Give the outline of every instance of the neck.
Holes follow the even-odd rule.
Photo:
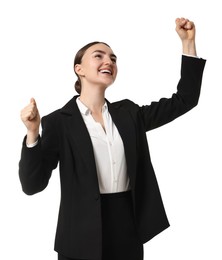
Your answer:
[[[105,102],[105,91],[97,89],[98,90],[92,90],[94,91],[87,89],[89,90],[82,89],[80,97],[81,102],[87,106],[92,112],[96,113],[100,113]]]

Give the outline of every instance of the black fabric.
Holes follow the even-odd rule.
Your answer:
[[[143,245],[138,236],[133,215],[133,206],[131,196],[131,192],[120,192],[122,193],[105,194],[101,195],[102,219],[102,235],[103,239],[102,250],[102,260],[143,260]]]
[[[127,192],[123,192],[108,194],[102,194],[101,197],[102,219],[102,260],[143,260],[143,245],[138,236],[133,215],[133,206],[131,196],[131,192],[129,191]],[[59,254],[58,256],[58,260],[81,260],[69,258]]]
[[[84,259],[73,259],[73,258],[66,257],[60,254],[58,254],[58,260],[84,260]],[[85,260],[86,260],[86,259]]]

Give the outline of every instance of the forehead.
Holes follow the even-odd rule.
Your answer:
[[[101,51],[109,55],[114,54],[111,48],[104,44],[100,43],[98,44],[96,44],[92,46],[87,49],[84,55],[90,55],[94,53],[96,51]]]

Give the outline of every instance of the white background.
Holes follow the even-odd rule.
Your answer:
[[[128,98],[139,104],[147,104],[164,96],[169,97],[175,90],[180,75],[181,43],[175,31],[175,17],[186,17],[195,22],[197,30],[196,38],[198,55],[207,59],[199,104],[195,109],[173,122],[147,134],[149,141],[152,159],[171,226],[144,246],[146,260],[195,260],[221,260],[222,224],[221,200],[222,196],[221,135],[222,131],[221,116],[221,50],[222,42],[219,0],[204,1],[186,0],[124,1],[86,0],[58,1],[6,0],[0,2],[0,100],[1,122],[0,132],[1,138],[0,205],[0,248],[1,259],[8,260],[14,259],[31,260],[55,260],[57,256],[53,249],[60,195],[58,171],[54,171],[49,185],[45,191],[31,197],[22,193],[18,175],[18,165],[22,140],[26,131],[20,120],[20,111],[29,101],[32,96],[36,99],[42,116],[64,105],[75,93],[73,86],[76,79],[72,69],[73,58],[77,50],[87,43],[96,40],[107,42],[118,56],[119,73],[116,82],[107,92],[107,98],[111,101]]]

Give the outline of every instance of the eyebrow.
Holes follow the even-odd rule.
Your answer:
[[[104,54],[106,54],[106,52],[101,50],[97,50],[93,51],[93,53],[98,52]],[[113,58],[117,59],[117,56],[115,54],[111,53],[110,56],[111,57],[115,57]]]

